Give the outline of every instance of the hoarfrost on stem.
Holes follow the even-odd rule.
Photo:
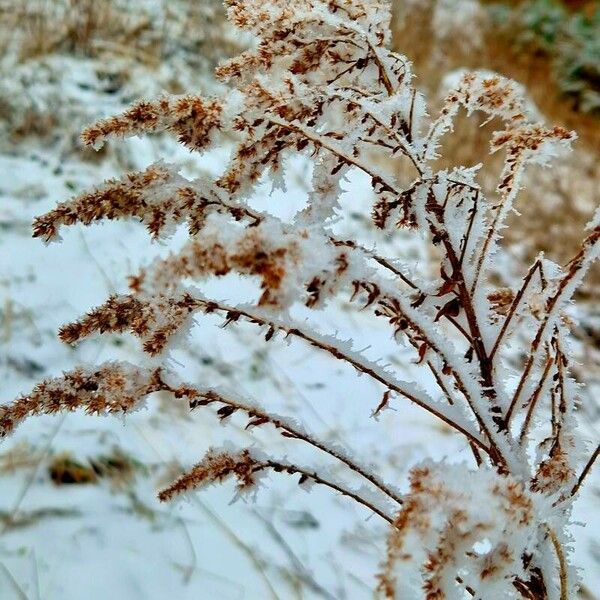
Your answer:
[[[240,491],[251,490],[265,471],[298,476],[300,484],[321,484],[383,518],[390,526],[387,558],[383,561],[379,592],[390,598],[425,597],[429,599],[472,597],[569,598],[577,584],[568,555],[570,506],[599,452],[587,453],[577,427],[578,387],[569,373],[568,324],[563,312],[600,248],[600,224],[596,216],[578,254],[561,269],[540,257],[525,273],[521,287],[496,289],[492,284],[493,257],[505,251],[499,243],[507,215],[513,210],[527,164],[542,164],[576,138],[573,132],[528,121],[519,87],[503,77],[483,72],[464,74],[448,94],[439,115],[428,116],[424,97],[415,89],[409,59],[388,49],[390,4],[383,0],[226,0],[230,21],[257,37],[254,47],[218,67],[217,74],[232,89],[221,97],[183,96],[140,101],[122,114],[89,126],[82,138],[95,148],[110,138],[168,131],[193,152],[203,152],[233,137],[237,145],[224,171],[216,179],[187,180],[173,166],[160,162],[63,203],[34,222],[34,235],[49,242],[57,239],[61,227],[107,219],[134,219],[144,224],[153,238],[167,238],[178,225],[186,224],[190,238],[183,247],[129,277],[130,294],[114,296],[59,332],[67,344],[101,332],[129,332],[138,337],[148,355],[161,357],[179,340],[196,312],[218,315],[225,325],[251,322],[268,342],[278,335],[306,344],[379,383],[383,397],[364,409],[378,416],[390,403],[413,402],[464,437],[473,454],[473,465],[421,464],[411,472],[409,493],[403,497],[372,468],[312,434],[292,417],[280,417],[252,401],[196,383],[176,383],[162,370],[113,363],[90,369],[79,369],[38,385],[32,393],[0,408],[0,435],[7,435],[26,416],[82,408],[91,413],[127,412],[156,390],[189,399],[190,409],[213,407],[223,422],[234,413],[246,415],[248,428],[271,425],[293,444],[302,443],[343,464],[364,482],[364,487],[348,487],[317,468],[302,466],[248,448],[215,450],[160,494],[162,500],[234,476]],[[431,395],[356,351],[357,341],[341,340],[291,318],[291,309],[299,303],[314,311],[347,292],[355,304],[389,323],[391,336],[414,349],[415,360],[437,386]],[[333,224],[345,217],[341,181],[353,171],[368,177],[374,198],[370,217],[382,240],[399,227],[439,250],[435,271],[418,279],[377,248],[335,236]],[[504,152],[505,162],[494,198],[486,199],[477,181],[480,165],[436,170],[442,136],[451,134],[458,111],[481,112],[499,126],[490,143],[490,152]],[[250,198],[265,177],[281,188],[286,183],[286,158],[300,153],[314,164],[307,205],[288,221],[253,208]],[[257,302],[232,306],[201,295],[201,282],[231,273],[253,278],[261,285]],[[519,369],[510,362],[511,346],[518,346],[527,358]],[[413,180],[401,183],[397,164],[406,164]]]

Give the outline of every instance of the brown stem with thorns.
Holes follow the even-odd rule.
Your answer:
[[[324,485],[332,489],[366,507],[386,521],[390,524],[394,522],[393,518],[386,514],[380,509],[367,500],[362,497],[357,493],[347,489],[336,483],[322,477],[312,470],[312,472],[300,467],[293,465],[286,465],[273,460],[269,460],[264,463],[264,468],[271,468],[277,471],[280,469],[290,474],[299,474],[303,477],[312,480],[318,484]]]
[[[357,249],[389,271],[400,278],[402,281],[415,291],[420,291],[417,285],[412,281],[389,260],[376,254],[370,250],[361,246],[352,240],[341,240],[331,236],[329,238],[334,245],[347,247],[353,249]]]
[[[286,463],[270,459],[261,459],[253,457],[250,451],[246,450],[238,457],[225,453],[218,455],[216,459],[224,462],[224,469],[212,471],[202,463],[197,465],[159,493],[158,497],[161,502],[169,501],[176,496],[193,490],[204,484],[223,480],[227,477],[233,475],[238,476],[244,480],[241,489],[247,489],[255,485],[254,474],[262,471],[271,470],[277,473],[286,473],[290,475],[300,474],[300,485],[308,480],[331,489],[367,508],[391,525],[395,522],[393,518],[358,493],[346,488],[340,484],[325,478],[317,473],[291,463]]]
[[[554,315],[554,309],[558,302],[563,299],[563,295],[568,294],[568,284],[578,275],[580,270],[584,267],[586,254],[600,239],[600,227],[597,227],[584,241],[582,248],[568,263],[569,270],[561,280],[557,290],[554,294],[548,301],[545,315],[541,323],[531,344],[529,355],[526,364],[511,402],[504,419],[507,428],[508,427],[512,416],[521,394],[534,364],[538,349],[546,332],[551,319]]]
[[[525,277],[522,285],[513,300],[507,314],[490,354],[490,360],[494,360],[493,359],[508,329],[509,324],[515,315],[523,297],[536,271],[539,271],[543,282],[543,271],[541,261],[537,260],[531,267]]]
[[[419,175],[419,176],[423,176],[423,167],[419,162],[418,158],[414,156],[414,155],[407,144],[407,140],[396,131],[375,115],[370,111],[363,108],[364,114],[368,116],[375,124],[385,130],[386,134],[392,137],[397,143],[403,155],[409,159]],[[329,93],[329,98],[330,97],[349,102],[348,98],[342,95],[334,93]]]
[[[192,388],[189,392],[190,400],[189,405],[192,410],[196,408],[217,402],[234,409],[243,411],[252,419],[247,426],[259,426],[267,422],[272,424],[277,429],[287,433],[286,437],[294,438],[302,441],[325,453],[343,463],[353,471],[367,480],[387,496],[399,504],[403,503],[402,497],[387,485],[376,475],[370,472],[339,452],[305,432],[285,422],[254,406],[230,399],[215,391],[200,392]],[[173,392],[177,395],[182,395],[182,391],[174,389]],[[196,391],[201,399],[192,398]]]
[[[328,151],[345,163],[356,167],[371,177],[374,183],[378,183],[391,192],[400,195],[400,190],[395,187],[392,183],[384,178],[384,176],[372,170],[369,166],[364,164],[355,158],[348,155],[318,135],[306,130],[302,126],[291,123],[274,116],[269,116],[268,119],[273,124],[295,133],[305,138],[311,142],[317,147],[321,147]]]
[[[554,359],[548,355],[542,376],[536,388],[529,401],[528,409],[525,420],[523,424],[519,438],[519,442],[521,445],[524,443],[531,421],[534,412],[544,386],[551,369],[554,364]]]
[[[260,316],[238,308],[228,306],[221,303],[205,300],[195,300],[198,306],[204,307],[206,312],[221,311],[235,316],[235,320],[242,316],[253,323],[265,326],[274,331],[279,330],[298,338],[302,339],[315,347],[325,351],[331,355],[353,366],[356,370],[369,376],[391,390],[408,399],[435,416],[460,433],[486,453],[490,454],[490,448],[473,433],[469,431],[412,393],[395,380],[376,371],[371,367],[346,354],[338,348],[326,343],[295,327],[290,327],[271,321],[265,317]]]

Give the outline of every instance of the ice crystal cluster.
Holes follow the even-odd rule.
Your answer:
[[[304,444],[343,463],[366,483],[356,491],[319,472],[249,448],[213,448],[203,460],[159,495],[162,500],[233,477],[241,494],[254,487],[263,472],[281,473],[329,487],[390,523],[387,556],[383,557],[377,593],[386,598],[572,598],[577,585],[576,571],[570,563],[570,508],[596,457],[577,429],[578,386],[569,373],[569,322],[564,312],[600,248],[600,219],[590,223],[579,253],[562,267],[540,255],[517,286],[496,288],[490,275],[506,250],[500,244],[505,218],[513,211],[525,167],[544,164],[575,138],[574,132],[527,121],[518,85],[499,76],[470,72],[449,92],[439,114],[428,115],[423,96],[415,89],[409,59],[388,50],[390,7],[385,0],[226,0],[229,19],[256,39],[253,47],[218,67],[217,75],[231,90],[220,97],[170,96],[140,101],[120,115],[96,123],[83,132],[85,143],[99,148],[107,139],[168,131],[193,152],[202,153],[234,137],[237,144],[224,171],[217,178],[185,179],[175,166],[160,162],[61,204],[34,222],[34,235],[50,242],[58,238],[61,227],[110,219],[137,219],[155,239],[171,235],[177,226],[187,225],[190,237],[180,250],[130,276],[130,294],[113,296],[79,320],[62,328],[59,336],[69,344],[102,332],[128,332],[139,337],[147,354],[160,355],[185,332],[198,312],[221,315],[225,323],[250,322],[267,341],[276,336],[294,337],[319,350],[325,360],[342,361],[380,384],[383,396],[370,407],[377,415],[391,404],[414,403],[465,438],[472,452],[471,464],[452,465],[427,462],[413,466],[406,495],[356,459],[310,433],[292,417],[274,416],[254,401],[178,380],[165,369],[114,363],[74,371],[39,384],[32,393],[0,408],[0,434],[7,435],[27,416],[82,408],[89,413],[128,413],[156,390],[189,400],[190,408],[213,407],[223,420],[235,412],[246,415],[249,427],[273,426],[292,444]],[[437,385],[437,393],[428,393],[354,350],[352,344],[293,321],[290,310],[297,303],[316,310],[343,294],[388,323],[396,341],[414,348],[415,360]],[[345,216],[340,202],[343,180],[357,170],[370,180],[373,198],[371,220],[383,240],[399,228],[437,250],[434,274],[417,276],[380,250],[334,235],[334,224]],[[506,158],[494,198],[485,198],[477,181],[479,167],[435,169],[442,137],[452,135],[453,118],[461,110],[481,113],[498,125],[489,147]],[[306,206],[287,221],[254,209],[248,201],[260,181],[285,182],[285,160],[300,153],[313,163],[311,187]],[[230,306],[200,295],[199,283],[230,273],[253,277],[262,290],[256,303]],[[405,162],[412,178],[403,182],[391,166]]]

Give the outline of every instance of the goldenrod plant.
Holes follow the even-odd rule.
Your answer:
[[[154,239],[166,239],[178,226],[187,225],[189,238],[183,246],[131,276],[128,294],[114,296],[59,332],[69,345],[95,334],[127,331],[139,338],[149,358],[147,364],[108,363],[80,368],[40,383],[32,392],[0,408],[0,434],[6,436],[29,416],[82,409],[91,414],[130,413],[158,390],[188,400],[190,410],[214,410],[224,422],[235,412],[246,417],[248,429],[273,426],[290,444],[306,444],[314,449],[314,465],[296,464],[263,448],[213,447],[201,461],[160,493],[163,501],[234,477],[239,495],[254,494],[268,472],[296,477],[301,485],[319,484],[355,503],[389,524],[387,556],[383,556],[377,594],[387,598],[491,598],[572,599],[579,581],[571,559],[571,508],[599,452],[578,428],[579,384],[570,376],[569,333],[571,298],[600,251],[600,213],[590,222],[579,251],[563,267],[539,255],[515,287],[495,288],[490,274],[507,250],[499,244],[507,216],[513,211],[527,165],[543,165],[575,140],[574,132],[527,121],[518,85],[499,76],[468,72],[448,94],[439,114],[428,115],[424,96],[415,89],[409,59],[388,49],[390,5],[383,0],[226,0],[230,22],[255,36],[255,45],[217,68],[217,75],[231,90],[219,97],[171,96],[139,101],[122,114],[99,122],[84,130],[83,141],[97,149],[109,139],[167,130],[192,152],[203,153],[235,137],[237,144],[224,171],[215,178],[186,179],[175,166],[161,162],[68,200],[34,221],[34,235],[49,243],[59,238],[61,227],[118,219],[139,220]],[[399,493],[400,481],[387,481],[363,460],[305,429],[298,415],[276,416],[256,400],[205,382],[183,381],[160,360],[183,341],[196,313],[218,315],[228,327],[248,321],[267,342],[277,337],[292,338],[319,351],[323,361],[346,363],[381,387],[381,396],[365,406],[365,417],[405,403],[415,404],[461,436],[470,451],[471,460],[460,463],[424,461],[412,467],[407,494]],[[358,309],[388,323],[395,342],[413,349],[416,362],[432,381],[431,392],[357,351],[360,341],[326,333],[293,315],[298,304],[316,312],[336,298],[350,296]],[[504,166],[494,196],[486,199],[478,182],[479,166],[435,169],[442,137],[452,135],[453,118],[461,111],[481,113],[498,125],[489,148],[504,155]],[[260,180],[285,186],[287,157],[300,154],[312,163],[312,179],[306,205],[287,221],[253,207],[250,200]],[[347,216],[341,190],[351,172],[361,172],[372,188],[372,222],[380,234],[381,248],[336,235],[334,225]],[[437,263],[434,273],[419,272],[382,251],[384,240],[399,230],[436,249]],[[261,287],[255,303],[227,304],[202,294],[202,282],[233,273],[256,280]],[[319,455],[343,464],[365,485],[353,488],[319,467]],[[409,165],[410,181],[400,181],[395,161]]]

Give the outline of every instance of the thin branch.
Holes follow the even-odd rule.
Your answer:
[[[499,409],[494,403],[497,393],[495,387],[493,364],[489,357],[485,346],[473,300],[473,291],[468,288],[461,263],[452,244],[445,224],[443,208],[434,199],[432,204],[426,203],[425,207],[432,216],[428,220],[432,234],[438,236],[444,247],[448,259],[452,268],[452,278],[456,283],[461,308],[464,310],[469,329],[471,340],[471,347],[477,357],[481,374],[483,393],[492,403],[491,409]],[[501,445],[496,442],[492,424],[488,424],[477,409],[477,405],[467,397],[470,406],[480,426],[490,442],[490,456],[496,464],[506,463],[506,459],[500,450]],[[497,425],[499,415],[492,419]]]
[[[400,309],[407,324],[416,334],[421,341],[422,341],[444,360],[450,368],[460,390],[464,395],[470,409],[477,421],[482,431],[486,436],[490,443],[489,454],[495,462],[504,463],[505,459],[502,455],[499,445],[495,442],[491,426],[487,424],[477,408],[476,400],[473,394],[468,392],[467,383],[467,378],[462,376],[457,367],[450,358],[450,357],[442,348],[441,343],[436,343],[431,334],[426,332],[423,327],[419,325],[408,315],[408,311],[397,298],[387,295],[379,300],[379,304],[385,308],[389,305],[392,307],[396,306]]]
[[[452,269],[452,277],[456,282],[460,304],[465,313],[470,332],[471,346],[477,357],[481,374],[484,394],[491,400],[496,396],[492,365],[487,354],[473,303],[472,296],[466,284],[462,267],[451,243],[442,216],[434,211],[434,207],[428,208],[438,223],[441,219],[441,229],[430,219],[428,219],[432,233],[439,236],[443,244]],[[491,457],[495,463],[503,463],[507,460],[501,453],[499,444],[495,441],[491,425],[487,424],[477,408],[477,404],[467,395],[467,401],[481,428],[490,442]],[[467,387],[461,382],[465,392]]]
[[[372,251],[358,244],[352,240],[340,240],[330,235],[329,240],[336,246],[343,246],[358,250],[362,252],[367,256],[400,278],[403,282],[416,291],[420,291],[419,287],[403,273],[389,260],[376,254]]]
[[[382,79],[387,92],[389,96],[393,95],[395,91],[394,87],[389,77],[386,66],[384,65],[379,56],[376,48],[371,41],[368,35],[365,35],[365,38],[368,44],[372,54],[377,64],[380,75]]]
[[[411,144],[413,140],[413,129],[414,113],[415,101],[417,92],[417,88],[413,88],[412,93],[411,104],[409,112],[408,135],[408,140]]]
[[[590,457],[576,483],[572,489],[569,495],[571,497],[575,496],[578,492],[582,485],[585,479],[591,470],[596,460],[600,454],[600,443]]]
[[[268,117],[269,122],[300,135],[311,141],[316,145],[324,148],[346,163],[354,166],[361,170],[371,177],[373,181],[380,184],[391,192],[400,195],[400,191],[389,181],[382,175],[374,171],[368,166],[362,163],[354,157],[348,155],[338,148],[330,144],[321,137],[311,131],[307,130],[301,126],[286,121],[272,115]]]
[[[441,390],[442,390],[450,405],[454,405],[454,401],[450,392],[444,382],[440,374],[432,363],[428,359],[427,364]]]
[[[453,269],[453,275],[457,280],[457,284],[460,302],[465,314],[469,328],[472,345],[479,362],[484,387],[488,389],[490,394],[495,394],[491,364],[489,360],[483,340],[472,298],[472,293],[469,292],[459,260],[449,239],[445,235],[443,241],[451,265]]]
[[[529,355],[521,377],[505,417],[506,426],[508,426],[513,413],[536,359],[538,349],[546,332],[548,327],[556,316],[555,313],[555,307],[568,298],[573,292],[569,285],[580,273],[580,271],[588,266],[585,260],[586,256],[586,252],[590,251],[597,244],[600,239],[600,227],[597,227],[584,241],[582,248],[568,264],[569,270],[560,281],[556,292],[548,301],[545,315],[541,323],[531,344]]]
[[[557,427],[558,427],[557,422],[557,411],[556,390],[553,386],[551,389],[551,425],[552,437],[556,437]]]
[[[364,47],[360,45],[353,40],[349,39],[346,37],[341,37],[337,38],[333,37],[315,37],[310,40],[301,38],[296,35],[290,36],[294,41],[306,46],[324,42],[330,42],[333,44],[343,43],[351,45],[361,50],[364,50]]]
[[[552,528],[548,527],[548,532],[558,558],[559,566],[560,590],[560,600],[569,600],[568,595],[568,568],[566,558],[559,540],[555,532]]]
[[[471,191],[479,193],[481,192],[481,188],[477,185],[470,184],[466,182],[457,180],[450,177],[449,178],[448,176],[447,181],[455,185],[455,186],[464,187],[471,190]]]
[[[551,368],[554,363],[553,357],[548,356],[546,362],[542,376],[529,402],[528,411],[519,436],[519,443],[523,444],[528,431],[532,416],[548,376]]]
[[[253,455],[248,448],[236,454],[232,454],[228,451],[222,452],[208,451],[203,460],[159,492],[158,499],[162,502],[167,502],[180,495],[210,485],[223,482],[230,477],[235,477],[238,482],[238,493],[252,489],[257,483],[255,475],[264,471],[271,470],[277,473],[297,474],[301,476],[298,483],[302,484],[308,480],[329,488],[345,496],[366,507],[389,523],[393,523],[394,519],[367,499],[362,497],[360,493],[347,488],[340,484],[325,478],[318,473],[289,462],[285,462]]]
[[[496,353],[512,319],[515,315],[521,301],[531,281],[536,270],[540,269],[540,274],[542,277],[541,262],[538,258],[530,268],[524,278],[522,286],[514,297],[506,317],[499,333],[495,341],[492,349],[490,353],[490,360],[493,360],[494,356]]]
[[[558,409],[557,414],[559,415],[557,419],[555,414],[555,417],[554,421],[555,427],[554,436],[558,442],[564,423],[565,416],[567,411],[565,392],[565,382],[566,376],[565,371],[566,363],[566,359],[560,345],[560,335],[557,330],[554,341],[556,348],[556,356],[555,361],[557,365],[558,381],[558,388],[560,392]]]
[[[436,382],[438,386],[442,391],[444,395],[448,401],[450,405],[454,405],[454,401],[452,395],[443,380],[442,376],[434,364],[429,360],[425,362],[433,375]],[[419,345],[412,335],[407,337],[412,346],[418,351]]]
[[[518,189],[511,188],[509,192],[503,195],[497,209],[484,241],[480,254],[477,261],[475,272],[471,288],[471,293],[473,293],[477,286],[484,262],[487,257],[490,246],[493,241],[499,226],[506,216],[508,212],[505,208],[508,203],[511,207],[518,191]],[[518,180],[520,171],[523,167],[522,161],[517,161],[514,166],[511,184]]]
[[[473,201],[473,207],[471,210],[471,215],[467,229],[464,237],[462,241],[462,247],[460,256],[459,260],[459,264],[462,269],[467,248],[469,244],[471,234],[473,225],[478,208],[478,200],[480,191],[481,190],[477,189],[474,196]]]
[[[263,461],[258,461],[255,466],[257,471],[267,469],[271,469],[277,472],[285,472],[291,475],[297,474],[301,475],[301,481],[309,479],[318,484],[323,485],[347,497],[364,506],[379,516],[393,526],[394,519],[357,493],[343,487],[339,484],[320,476],[317,472],[308,470],[291,464],[279,462],[271,459]]]
[[[352,470],[367,480],[387,496],[399,504],[403,503],[402,497],[387,485],[378,477],[323,442],[318,440],[306,432],[278,418],[255,406],[246,404],[240,401],[227,398],[217,392],[212,390],[204,392],[198,390],[201,399],[190,398],[190,410],[216,402],[247,413],[252,420],[247,426],[257,426],[269,422],[277,429],[287,432],[291,437],[303,441],[343,463]]]
[[[368,32],[344,25],[342,28],[353,36],[358,34],[365,40],[368,46],[368,50],[372,54],[377,66],[380,76],[380,80],[383,84],[389,96],[393,95],[395,91],[394,87],[390,79],[385,66],[382,62],[378,54],[376,49],[371,40]],[[345,10],[343,7],[336,3],[332,3],[340,10]]]
[[[471,346],[473,344],[473,340],[470,334],[466,330],[455,318],[447,314],[442,315],[460,332],[467,341]]]
[[[485,395],[491,399],[495,397],[496,393],[494,382],[492,364],[487,353],[473,302],[472,293],[467,286],[461,263],[451,242],[444,220],[443,211],[438,211],[440,205],[434,201],[434,206],[425,206],[433,217],[428,220],[431,231],[434,235],[438,236],[443,244],[448,259],[452,268],[452,277],[456,282],[460,304],[465,313],[471,340],[471,346],[477,357],[480,369]],[[492,440],[491,433],[486,425],[488,438]]]
[[[253,323],[267,327],[273,331],[279,330],[304,340],[314,347],[321,349],[338,359],[350,364],[358,371],[367,375],[398,394],[405,397],[444,422],[452,428],[464,435],[477,446],[489,455],[490,449],[479,438],[476,434],[468,430],[431,405],[431,400],[424,397],[417,396],[414,391],[409,390],[400,382],[392,378],[387,374],[381,373],[372,366],[359,361],[355,356],[350,356],[336,346],[323,341],[296,327],[290,327],[270,320],[265,317],[251,313],[247,310],[238,308],[207,300],[196,299],[197,306],[203,306],[207,312],[221,311],[233,316],[230,320],[236,320],[240,317],[244,317]]]
[[[434,377],[436,382],[451,406],[455,404],[452,394],[444,382],[442,374],[438,370],[436,366],[428,359],[426,363]],[[452,368],[452,372],[458,389],[461,392],[467,403],[481,427],[485,432],[485,424],[481,420],[462,381],[461,376]],[[477,464],[480,465],[482,461],[477,447],[472,442],[468,442],[473,452]],[[418,352],[420,344],[415,338],[415,336],[407,334],[407,338],[411,344]],[[416,331],[420,331],[416,325],[407,320]],[[434,346],[433,347],[437,353],[444,357],[443,353]],[[469,340],[469,335],[464,332]]]
[[[371,119],[375,124],[384,129],[386,133],[396,141],[403,153],[411,162],[415,168],[419,176],[423,176],[424,171],[417,158],[411,150],[408,140],[370,111],[365,108],[358,100],[348,98],[338,93],[328,93],[329,97],[339,99],[348,102],[352,102],[359,105],[363,111],[363,113]],[[349,90],[353,88],[345,88]]]

